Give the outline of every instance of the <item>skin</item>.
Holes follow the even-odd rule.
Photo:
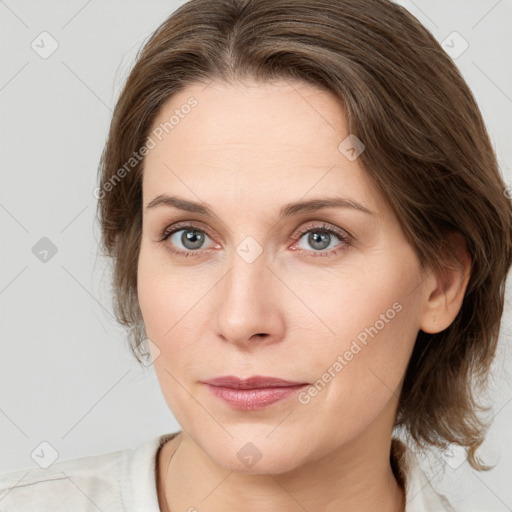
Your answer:
[[[165,399],[183,431],[163,446],[157,460],[159,502],[162,510],[255,511],[404,511],[404,493],[395,480],[389,461],[391,437],[402,382],[418,331],[437,332],[446,328],[459,312],[467,282],[468,257],[462,254],[464,265],[445,274],[442,282],[427,269],[423,273],[416,255],[408,244],[389,205],[356,159],[351,162],[337,147],[349,135],[343,108],[334,96],[313,86],[298,82],[228,84],[216,81],[208,85],[191,85],[167,100],[152,126],[164,122],[192,96],[199,102],[146,156],[143,178],[143,228],[138,269],[138,296],[149,340],[153,343],[154,367]],[[356,355],[305,405],[294,396],[258,411],[237,411],[215,397],[200,381],[222,375],[249,376],[264,375],[313,384],[319,380],[366,327],[373,326],[396,302],[402,307]],[[364,205],[372,214],[348,208],[330,208],[277,220],[279,209],[287,202],[342,196]],[[217,216],[213,218],[163,205],[146,208],[150,201],[162,193],[209,204]],[[182,240],[183,230],[161,243],[162,232],[182,221],[190,221],[207,231],[199,250]],[[308,242],[308,234],[321,233],[323,223],[351,234],[349,243],[327,234],[325,246]],[[263,251],[250,263],[237,253],[237,246],[251,236]],[[250,441],[261,454],[261,459],[249,468],[236,453]],[[183,257],[169,251],[171,247],[186,252],[203,252],[198,256]],[[297,236],[299,227],[313,230]]]

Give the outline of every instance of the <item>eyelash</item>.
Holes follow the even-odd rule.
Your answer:
[[[314,257],[322,257],[334,255],[343,250],[351,243],[352,237],[347,233],[332,227],[324,222],[320,225],[310,225],[299,230],[294,237],[295,244],[306,234],[310,232],[316,232],[327,233],[336,237],[340,240],[341,244],[335,248],[328,251],[312,251],[302,250]],[[181,231],[196,231],[205,234],[212,239],[210,232],[197,225],[189,223],[173,225],[171,231],[168,227],[162,232],[158,241],[162,244],[175,233]],[[170,252],[183,257],[199,257],[207,250],[191,251],[184,251],[167,246],[167,248]]]

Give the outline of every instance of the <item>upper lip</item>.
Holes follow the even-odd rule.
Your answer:
[[[308,384],[304,382],[290,381],[268,376],[253,376],[246,379],[242,379],[235,376],[222,376],[210,379],[202,382],[212,385],[237,389],[253,389],[264,388],[283,387],[287,387]]]

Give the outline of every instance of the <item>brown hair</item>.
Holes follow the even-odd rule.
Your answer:
[[[130,330],[130,348],[138,359],[138,346],[146,337],[137,297],[137,265],[142,229],[142,175],[144,159],[134,155],[146,144],[154,118],[171,95],[193,83],[208,83],[215,79],[233,83],[248,77],[264,82],[276,79],[297,79],[330,91],[339,99],[346,112],[349,132],[361,139],[366,146],[358,161],[390,203],[422,265],[438,273],[456,257],[447,237],[450,232],[461,233],[472,260],[471,276],[460,311],[450,326],[438,334],[419,332],[401,392],[396,421],[421,448],[426,444],[443,448],[451,442],[468,448],[468,459],[473,469],[487,469],[474,454],[482,443],[488,426],[478,414],[486,409],[477,402],[474,391],[484,389],[496,348],[504,302],[505,282],[511,263],[512,207],[477,103],[460,73],[434,37],[406,9],[386,0],[190,0],[173,12],[148,39],[139,52],[116,105],[100,165],[98,216],[102,231],[101,250],[113,259],[114,310],[119,322]]]

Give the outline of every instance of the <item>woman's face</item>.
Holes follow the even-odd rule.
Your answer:
[[[374,184],[364,174],[347,129],[343,109],[334,96],[307,84],[283,81],[272,84],[229,85],[218,82],[188,87],[168,100],[154,123],[143,175],[143,230],[138,269],[138,295],[147,333],[153,347],[154,365],[164,397],[183,430],[214,462],[230,470],[250,472],[284,472],[356,443],[363,447],[390,437],[401,383],[420,325],[420,318],[427,295],[418,259],[404,237],[397,220]],[[263,405],[270,392],[242,393],[239,405],[218,397],[204,381],[222,376],[267,376],[310,385],[292,389],[282,399]],[[167,195],[198,206],[180,209],[169,201],[153,201]],[[334,199],[341,201],[337,207],[292,206]],[[236,391],[224,395],[236,399]],[[212,215],[197,210],[208,208]],[[162,236],[174,231],[164,242]]]

